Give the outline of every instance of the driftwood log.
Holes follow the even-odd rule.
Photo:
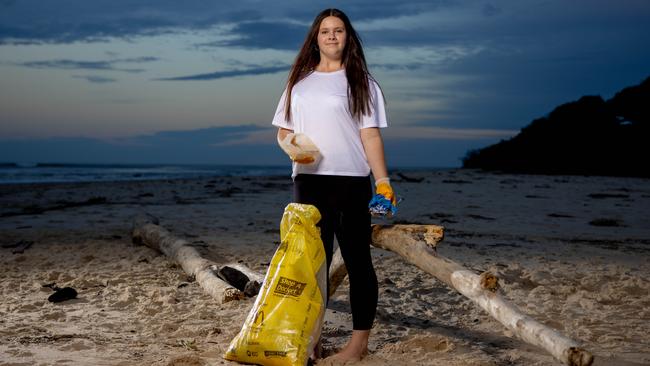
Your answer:
[[[216,273],[219,267],[214,263],[203,258],[200,255],[186,240],[175,237],[168,231],[158,225],[158,220],[152,216],[139,216],[134,220],[132,235],[132,240],[136,243],[145,245],[161,252],[174,261],[179,264],[188,275],[194,276],[198,284],[211,296],[221,303],[244,298],[244,293],[218,277]]]
[[[576,366],[587,366],[593,364],[593,357],[590,352],[583,349],[573,340],[525,315],[498,293],[498,278],[488,272],[477,274],[449,259],[437,254],[436,245],[444,238],[444,228],[433,225],[373,225],[372,236],[372,245],[379,248],[392,251],[462,294],[473,301],[525,342],[543,348],[565,365]],[[330,271],[330,295],[334,293],[347,273],[339,250],[333,256]]]

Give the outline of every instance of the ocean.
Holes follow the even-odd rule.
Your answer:
[[[223,176],[253,176],[284,175],[288,176],[292,173],[290,164],[283,166],[256,166],[234,165],[185,165],[163,164],[61,164],[41,163],[29,164],[7,163],[0,163],[0,184],[54,183],[63,182],[129,181],[138,180],[178,179]]]

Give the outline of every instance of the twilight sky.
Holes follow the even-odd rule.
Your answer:
[[[395,1],[267,1],[75,0],[55,1],[0,0],[0,162],[288,164],[288,160],[275,145],[274,130],[270,125],[290,65],[315,15],[326,7],[338,7],[347,13],[362,38],[370,69],[386,94],[390,128],[383,130],[389,166],[458,166],[468,149],[479,148],[512,136],[534,119],[550,112],[556,106],[588,94],[609,98],[621,88],[637,84],[650,75],[650,0],[462,0],[412,1],[402,4]]]

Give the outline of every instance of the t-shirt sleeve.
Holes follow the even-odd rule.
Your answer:
[[[285,107],[287,90],[286,87],[283,93],[278,104],[274,117],[271,124],[277,127],[289,129],[293,129],[292,123],[285,120],[286,113],[285,112]]]
[[[370,115],[362,115],[361,128],[370,128],[374,127],[383,128],[388,127],[383,94],[378,84],[373,80],[369,80],[369,84],[371,97],[370,106]]]

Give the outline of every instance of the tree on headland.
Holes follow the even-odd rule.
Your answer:
[[[644,157],[650,155],[650,76],[641,84],[623,89],[607,102],[599,96],[585,96],[576,101],[564,104],[556,108],[547,116],[536,119],[512,138],[481,149],[470,151],[463,160],[463,167],[519,173],[602,175],[650,177],[650,166]]]

